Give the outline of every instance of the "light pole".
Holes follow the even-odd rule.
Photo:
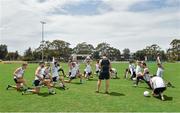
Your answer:
[[[42,61],[44,61],[44,50],[43,52],[44,46],[44,24],[46,24],[46,22],[42,21],[39,22],[42,24]]]

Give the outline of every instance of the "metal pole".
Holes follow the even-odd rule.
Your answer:
[[[40,22],[42,25],[42,61],[44,61],[44,50],[43,52],[44,46],[44,24],[47,24],[45,22],[41,21]]]

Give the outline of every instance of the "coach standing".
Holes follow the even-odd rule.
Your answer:
[[[109,92],[108,93],[109,88],[109,84],[110,74],[111,64],[109,59],[108,59],[106,54],[103,54],[103,56],[99,63],[100,69],[101,70],[100,73],[99,79],[97,83],[97,91],[96,91],[98,94],[101,86],[102,79],[103,80],[107,81],[106,82],[106,86],[105,93],[108,94]]]

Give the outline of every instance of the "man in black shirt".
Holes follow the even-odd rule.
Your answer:
[[[111,65],[110,61],[107,57],[105,53],[99,63],[99,66],[101,67],[99,67],[101,71],[100,72],[99,79],[97,85],[97,91],[96,91],[98,94],[101,86],[101,82],[102,80],[106,80],[106,88],[105,93],[108,94],[109,92],[108,93],[109,88],[109,84],[110,74]]]

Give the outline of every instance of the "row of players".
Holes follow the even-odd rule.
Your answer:
[[[157,68],[158,66],[156,74],[152,75],[151,75],[147,65],[144,61],[138,61],[137,60],[136,65],[135,67],[135,63],[134,61],[130,61],[129,63],[129,67],[125,70],[125,73],[124,78],[127,79],[129,74],[130,74],[130,77],[129,78],[134,81],[135,81],[133,86],[137,87],[139,83],[140,80],[145,82],[151,90],[152,89],[153,89],[153,93],[152,91],[153,96],[158,97],[162,98],[161,99],[161,100],[165,100],[163,94],[163,93],[166,89],[167,85],[169,87],[175,87],[169,82],[164,80],[163,78],[164,68],[160,60],[159,55],[157,58]]]
[[[64,81],[64,77],[59,75],[59,71],[62,71],[65,76],[63,69],[59,66],[57,61],[53,60],[52,66],[52,70],[49,63],[45,64],[44,62],[40,62],[39,67],[36,69],[35,74],[35,78],[34,82],[35,88],[28,88],[26,84],[26,82],[23,76],[24,75],[24,71],[27,67],[27,64],[24,64],[14,72],[14,81],[16,82],[16,86],[8,85],[7,89],[11,88],[9,87],[15,88],[19,91],[23,86],[24,88],[22,89],[27,89],[23,93],[23,94],[28,92],[37,93],[37,95],[40,91],[40,87],[43,85],[47,86],[48,89],[50,94],[55,94],[55,92],[53,89],[57,83],[60,84],[63,89],[65,89],[65,83],[69,83],[74,79],[78,77],[80,78],[80,83],[82,83],[83,77],[89,79],[92,73],[92,70],[90,64],[91,61],[88,57],[86,60],[86,67],[84,73],[84,77],[80,72],[79,68],[79,64],[71,59],[68,64],[69,66],[69,79]],[[153,95],[156,96],[160,96],[162,100],[164,100],[163,93],[164,90],[166,90],[166,85],[162,77],[163,73],[163,69],[162,65],[159,60],[158,65],[158,70],[156,76],[150,76],[149,71],[145,62],[137,61],[137,64],[136,69],[133,62],[130,62],[129,69],[126,70],[125,78],[126,76],[127,78],[127,73],[130,72],[131,76],[132,79],[136,81],[134,86],[137,86],[140,80],[144,80],[153,91]],[[109,87],[109,79],[110,79],[113,72],[116,77],[117,77],[117,73],[116,69],[112,69],[112,67],[110,61],[106,56],[107,55],[104,55],[101,61],[96,63],[96,73],[98,74],[99,78],[96,92],[98,93],[101,85],[101,80],[106,80],[106,89],[105,93],[108,93]],[[144,69],[142,72],[142,68]],[[51,75],[52,72],[52,77]]]
[[[53,88],[54,87],[57,85],[64,89],[66,89],[65,83],[69,83],[74,79],[78,77],[79,79],[80,77],[80,83],[83,83],[83,78],[89,79],[92,75],[92,69],[90,56],[85,59],[86,67],[84,70],[84,74],[82,74],[81,75],[79,66],[80,66],[78,62],[73,60],[74,59],[70,59],[68,63],[69,69],[69,75],[66,77],[70,78],[68,80],[64,80],[65,74],[63,68],[61,68],[57,61],[53,57],[52,68],[51,67],[51,63],[48,63],[40,62],[35,72],[35,79],[33,82],[33,86],[34,84],[35,88],[31,88],[27,86],[27,83],[25,79],[24,78],[24,73],[28,65],[29,64],[24,63],[21,67],[17,68],[13,74],[14,80],[16,84],[16,86],[12,85],[8,85],[7,87],[7,91],[10,88],[14,88],[18,90],[24,90],[22,94],[30,92],[38,94],[40,91],[40,89],[43,85],[48,87],[49,93],[50,94],[54,94],[56,93]],[[110,71],[111,78],[118,78],[117,76],[117,72],[115,68],[111,68]],[[96,66],[96,75],[99,76],[100,74],[100,66],[101,68],[99,61],[97,61]],[[64,73],[63,74],[63,76],[60,76],[60,72]],[[109,65],[107,69],[108,71],[109,69]],[[110,65],[110,61],[108,59],[109,63]],[[110,78],[108,77],[107,77],[108,79]],[[104,67],[103,65],[102,67]],[[106,92],[108,92],[107,90]]]

